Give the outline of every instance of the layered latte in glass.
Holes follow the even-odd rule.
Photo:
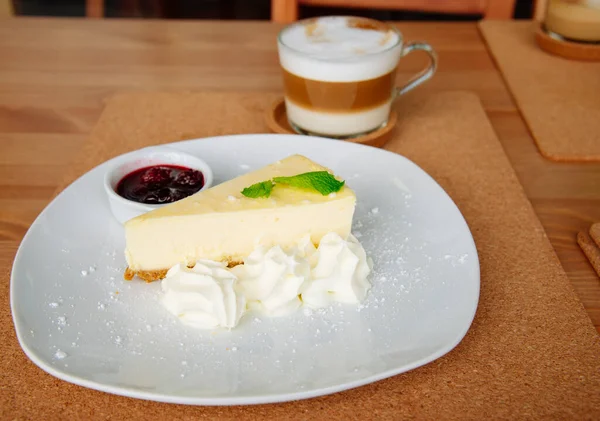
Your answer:
[[[286,112],[290,123],[297,132],[335,137],[351,137],[371,132],[386,124],[390,114],[390,108],[396,92],[395,83],[396,68],[402,53],[402,37],[400,32],[385,23],[365,18],[349,17],[326,17],[300,21],[285,28],[279,35],[278,44],[280,62],[283,72]]]
[[[556,38],[563,38],[570,41],[592,43],[600,44],[600,0],[550,0],[547,4],[546,15],[544,25],[546,30]]]

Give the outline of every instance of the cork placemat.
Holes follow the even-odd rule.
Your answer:
[[[600,223],[595,223],[590,227],[589,231],[580,231],[577,236],[577,241],[592,266],[598,275],[600,276]]]
[[[479,26],[491,52],[513,96],[531,131],[541,153],[546,158],[557,161],[600,161],[600,81],[600,63],[570,60],[549,54],[538,47],[534,39],[534,34],[537,23],[529,21],[480,21]]]
[[[456,202],[469,224],[477,244],[481,265],[481,297],[474,323],[462,342],[447,355],[425,366],[395,377],[345,392],[314,399],[278,404],[238,407],[197,407],[165,404],[116,396],[79,387],[56,379],[34,366],[21,351],[15,337],[8,307],[8,281],[4,277],[0,291],[0,314],[3,338],[0,342],[0,374],[2,378],[0,411],[7,419],[70,419],[214,419],[445,419],[449,420],[514,419],[600,419],[600,339],[575,294],[498,141],[477,97],[468,93],[445,93],[400,103],[397,110],[401,118],[394,137],[386,146],[388,150],[405,155],[423,168],[437,180]],[[96,164],[120,153],[143,146],[189,137],[234,133],[266,131],[262,112],[274,101],[272,96],[256,93],[235,94],[219,93],[143,93],[118,96],[110,101],[80,156],[68,176],[69,181]]]

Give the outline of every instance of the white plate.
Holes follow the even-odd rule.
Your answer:
[[[61,379],[87,387],[126,396],[168,402],[209,405],[255,404],[308,398],[349,389],[414,369],[444,355],[461,341],[473,320],[479,297],[479,263],[473,239],[460,212],[440,186],[421,169],[402,156],[374,148],[339,141],[288,135],[241,135],[180,142],[171,146],[202,157],[214,169],[215,184],[298,152],[336,171],[356,192],[358,200],[353,231],[374,261],[373,288],[367,300],[360,306],[336,305],[323,311],[300,311],[286,318],[272,319],[248,313],[237,328],[229,332],[198,331],[182,325],[159,304],[160,283],[126,282],[121,278],[125,267],[123,228],[112,216],[101,184],[110,161],[97,167],[70,185],[40,214],[27,233],[16,255],[11,278],[11,306],[19,342],[30,359],[45,371]]]

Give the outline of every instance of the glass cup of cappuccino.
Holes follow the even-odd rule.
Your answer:
[[[337,16],[301,20],[286,27],[278,35],[278,48],[280,64],[282,68],[286,111],[290,125],[297,133],[339,138],[350,138],[367,134],[387,125],[392,104],[397,97],[409,91],[430,78],[436,70],[437,56],[429,44],[418,42],[405,43],[401,32],[394,27],[382,22],[366,18]],[[429,66],[401,87],[396,87],[396,69],[401,58],[414,50],[424,50],[429,56]]]

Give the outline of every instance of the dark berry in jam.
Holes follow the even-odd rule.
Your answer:
[[[172,181],[171,172],[170,168],[160,166],[162,167],[151,167],[145,170],[141,177],[141,181],[146,186],[164,186],[168,184]]]
[[[166,165],[161,165],[149,167],[141,168],[127,175],[121,179],[117,185],[116,191],[120,196],[133,201],[149,204],[160,204],[171,203],[184,198],[193,194],[200,190],[204,184],[204,179],[203,174],[199,171],[180,166]]]
[[[176,176],[175,180],[175,184],[182,186],[193,187],[203,184],[203,175],[199,171],[191,170],[181,172]]]

